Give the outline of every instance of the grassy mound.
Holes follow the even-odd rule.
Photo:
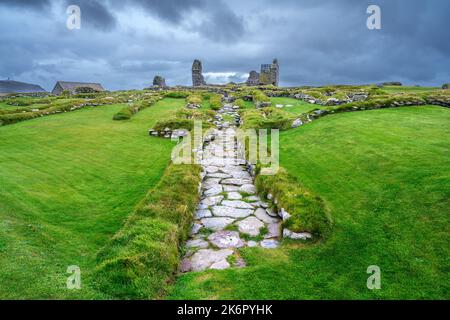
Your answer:
[[[290,230],[296,232],[308,232],[313,234],[317,237],[324,237],[328,236],[331,230],[332,224],[331,216],[326,207],[324,202],[319,196],[315,195],[310,191],[300,185],[297,179],[287,173],[285,169],[281,168],[276,175],[259,175],[255,182],[259,192],[264,196],[271,194],[277,200],[276,211],[283,209],[292,216],[282,224]]]
[[[162,96],[158,95],[153,95],[155,96],[147,97],[143,100],[138,101],[134,103],[131,103],[126,107],[122,109],[117,113],[113,116],[113,120],[128,120],[135,114],[142,110],[152,106],[153,105],[157,102],[162,99]]]
[[[166,171],[160,182],[148,193],[146,197],[138,206],[134,214],[130,215],[124,226],[99,253],[99,264],[96,275],[101,290],[116,298],[127,299],[154,299],[163,295],[178,266],[180,253],[179,249],[188,236],[188,232],[192,222],[195,209],[199,199],[198,187],[200,182],[200,167],[192,165],[170,165]]]
[[[255,109],[248,109],[241,112],[241,119],[243,122],[242,129],[275,129],[286,130],[291,128],[292,122],[295,118],[292,114],[274,107],[265,107],[267,108]]]

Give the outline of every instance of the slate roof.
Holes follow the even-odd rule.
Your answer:
[[[38,85],[21,82],[9,80],[0,80],[0,93],[31,93],[42,92],[46,92],[42,87]]]

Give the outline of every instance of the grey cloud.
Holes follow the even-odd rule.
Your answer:
[[[38,18],[35,12],[24,13],[17,11],[17,5],[26,1],[1,1],[0,16],[0,78],[11,76],[18,80],[36,82],[51,90],[55,80],[100,81],[109,89],[141,88],[150,85],[154,74],[162,74],[170,85],[190,84],[190,69],[193,58],[200,58],[203,62],[204,71],[214,74],[231,73],[239,75],[259,68],[260,63],[270,63],[276,56],[280,61],[282,85],[317,85],[335,83],[373,83],[381,81],[398,80],[408,84],[437,85],[450,81],[450,43],[447,39],[449,27],[447,16],[450,11],[450,1],[389,0],[280,0],[276,2],[267,0],[232,0],[222,1],[200,0],[148,1],[138,0],[110,1],[78,1],[82,9],[82,29],[72,33],[65,28],[65,12],[56,17],[42,9]],[[370,32],[366,27],[366,8],[371,3],[381,5],[383,30]],[[151,29],[143,20],[130,24],[128,19],[130,12],[143,9],[146,16],[153,16]],[[211,79],[240,80],[235,76],[211,76]],[[66,0],[61,0],[55,4],[67,4]]]
[[[210,40],[218,42],[228,42],[238,40],[243,34],[245,30],[243,20],[243,18],[236,14],[224,0],[166,0],[162,1],[156,0],[127,0],[125,3],[132,6],[140,6],[145,9],[148,14],[156,16],[172,24],[180,24],[192,15],[196,18],[200,18],[199,11],[206,20],[191,29]]]
[[[87,25],[103,31],[107,31],[111,30],[115,28],[117,24],[116,18],[114,16],[111,12],[105,1],[91,0],[65,0],[65,7],[72,5],[78,5],[81,10],[81,20],[83,26]]]
[[[184,15],[189,13],[194,9],[200,9],[205,7],[208,1],[209,0],[166,0],[162,1],[158,0],[128,0],[124,2],[130,5],[138,5],[146,9],[149,14],[154,14],[163,19],[173,23],[178,23],[183,19]]]
[[[39,9],[37,10],[43,9],[50,6],[50,0],[0,0],[0,5],[14,7],[18,8],[33,9]]]

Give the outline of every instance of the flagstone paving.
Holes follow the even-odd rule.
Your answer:
[[[201,153],[201,162],[204,178],[202,184],[202,198],[198,205],[194,223],[191,232],[191,237],[187,243],[187,252],[181,264],[181,272],[198,271],[209,269],[224,269],[232,267],[245,267],[245,262],[239,255],[237,248],[258,246],[269,249],[278,247],[281,234],[281,221],[277,214],[271,210],[266,202],[261,200],[256,194],[254,179],[247,169],[245,160],[239,156],[239,150],[236,138],[236,126],[239,122],[239,116],[235,107],[226,103],[218,112],[215,123],[217,129],[214,134],[214,138],[205,144]],[[228,115],[235,119],[235,123],[223,122],[223,115]]]

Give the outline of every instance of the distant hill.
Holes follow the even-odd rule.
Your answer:
[[[46,92],[42,87],[38,85],[21,82],[9,80],[0,80],[0,93],[29,93],[42,92]]]

